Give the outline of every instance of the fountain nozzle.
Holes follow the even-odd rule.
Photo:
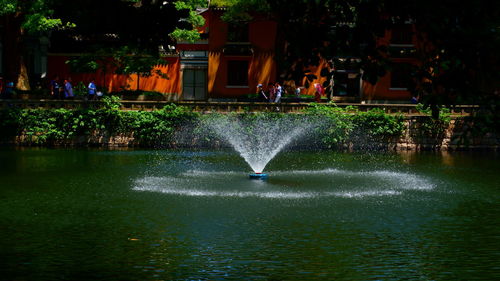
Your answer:
[[[253,173],[249,175],[249,178],[252,179],[257,179],[264,180],[268,178],[268,174],[263,173],[259,173],[255,172],[257,173]]]

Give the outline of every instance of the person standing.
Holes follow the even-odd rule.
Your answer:
[[[281,99],[282,93],[282,88],[278,81],[276,82],[274,86],[275,90],[275,96],[272,102],[277,103],[279,103]],[[280,109],[277,105],[276,107],[276,111],[280,111]]]
[[[274,101],[276,97],[276,89],[273,83],[269,83],[268,86],[268,94],[269,102],[274,102]]]
[[[276,92],[276,96],[274,100],[275,103],[279,103],[281,100],[282,92],[282,88],[280,84],[278,83],[280,82],[276,82],[275,84]]]
[[[94,79],[92,79],[88,86],[88,100],[95,100],[96,98],[96,94],[97,90],[96,86],[94,82]]]
[[[257,87],[258,100],[261,102],[264,102],[268,100],[268,98],[265,93],[263,89],[263,85],[262,84],[258,84]]]
[[[59,94],[58,98],[60,99],[64,99],[65,95],[65,83],[64,85],[65,80],[63,80],[63,81],[59,83]]]
[[[60,92],[59,77],[57,76],[55,76],[53,80],[50,81],[50,93],[52,97],[52,98],[56,99],[60,98]]]
[[[7,80],[7,81],[4,92],[4,98],[7,99],[11,99],[14,91],[14,82],[10,80]]]
[[[295,97],[298,98],[300,97],[303,87],[296,87],[295,92]]]
[[[324,90],[321,84],[320,83],[316,83],[314,84],[315,90],[315,102],[319,103],[321,100],[321,96],[323,95],[324,91]]]
[[[335,76],[336,70],[333,61],[332,61],[328,64],[330,64],[330,70],[329,77],[329,81],[325,90],[327,91],[327,98],[329,102],[332,101],[334,95],[335,87]]]
[[[71,78],[66,78],[64,82],[64,97],[68,99],[73,99],[74,96],[71,82]]]

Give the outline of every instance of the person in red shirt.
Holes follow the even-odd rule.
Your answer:
[[[324,91],[323,87],[322,86],[320,83],[315,83],[314,86],[316,91],[315,92],[315,102],[319,103],[321,100],[321,96],[323,95]]]

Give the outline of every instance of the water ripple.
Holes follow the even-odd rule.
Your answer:
[[[320,175],[330,177],[334,180],[346,179],[353,185],[333,186],[338,191],[333,189],[306,191],[289,190],[286,186],[260,181],[246,181],[250,183],[261,183],[265,189],[255,189],[255,184],[242,184],[241,180],[246,177],[246,173],[235,171],[215,171],[189,170],[176,176],[158,177],[144,177],[135,181],[133,191],[146,191],[183,196],[198,197],[218,197],[239,198],[252,197],[268,199],[301,199],[327,197],[348,198],[357,198],[391,196],[399,196],[406,190],[432,190],[435,186],[430,180],[413,174],[382,170],[378,171],[364,171],[360,172],[335,169],[313,170],[272,171],[273,177],[289,179],[295,175],[311,175],[316,176]],[[216,189],[206,182],[222,176],[227,181],[236,181],[232,186],[238,186],[238,190],[231,189],[227,190]],[[371,181],[377,184],[368,188],[357,187],[354,182],[359,179]]]
[[[382,190],[364,191],[356,192],[352,191],[338,192],[271,192],[262,191],[264,192],[240,191],[213,191],[193,189],[180,189],[173,187],[165,187],[150,185],[146,186],[142,185],[137,185],[132,189],[136,191],[142,191],[157,192],[161,193],[194,197],[235,197],[239,198],[252,197],[270,199],[303,199],[325,197],[356,198],[380,196],[391,196],[400,195],[401,191],[387,190]],[[141,181],[146,182],[146,178]]]
[[[246,174],[242,172],[230,171],[213,171],[193,170],[189,170],[185,172],[180,174],[180,176],[187,177],[215,177],[233,175],[244,175]]]
[[[301,170],[279,171],[272,171],[272,176],[286,176],[286,177],[315,175],[318,176],[330,176],[336,179],[342,178],[353,179],[369,179],[371,178],[380,182],[387,182],[398,187],[398,189],[417,190],[431,190],[435,188],[435,184],[428,179],[424,177],[409,173],[390,171],[386,170],[370,171],[355,171],[335,169],[323,169],[321,170]],[[214,171],[190,170],[180,174],[181,177],[202,178],[226,176],[246,176],[245,173],[237,171]]]

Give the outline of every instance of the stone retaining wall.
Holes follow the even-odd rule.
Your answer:
[[[432,150],[441,151],[466,150],[484,149],[485,150],[499,150],[500,137],[492,133],[487,133],[482,136],[475,136],[470,132],[474,125],[462,117],[454,117],[446,128],[429,133],[428,131],[422,132],[424,124],[431,119],[425,116],[407,116],[405,122],[406,128],[402,136],[397,138],[392,138],[382,141],[371,141],[362,136],[343,145],[343,148],[347,150],[369,150],[410,151]],[[110,136],[105,133],[96,132],[90,136],[79,136],[60,143],[54,143],[53,146],[83,146],[106,147],[133,147],[142,145],[133,137],[133,133],[125,135]],[[18,145],[23,146],[32,144],[28,136],[22,135],[3,144]],[[191,145],[171,143],[170,147],[185,147]],[[215,141],[208,146],[217,147],[222,147],[221,142]],[[200,146],[194,138],[192,146]],[[308,144],[300,144],[300,147],[307,148]]]
[[[487,133],[481,136],[474,136],[471,129],[475,125],[463,118],[452,118],[448,126],[441,131],[436,132],[430,134],[422,132],[422,125],[429,117],[416,116],[405,119],[406,129],[400,138],[389,143],[379,145],[386,145],[388,150],[404,151],[405,150],[415,151],[426,150],[439,150],[443,151],[484,149],[495,150],[499,149],[500,137],[492,133]]]

